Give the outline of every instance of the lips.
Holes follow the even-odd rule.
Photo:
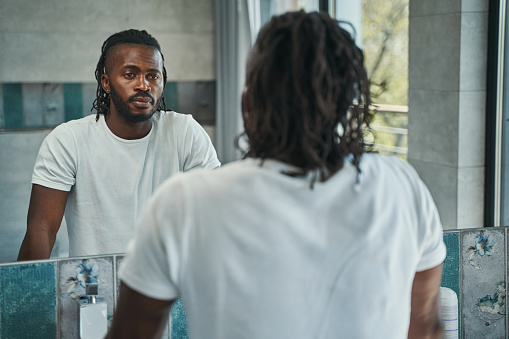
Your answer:
[[[152,103],[153,100],[151,98],[147,97],[135,97],[130,100],[134,105],[140,108],[145,108],[149,107]]]

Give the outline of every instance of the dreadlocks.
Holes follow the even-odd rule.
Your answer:
[[[301,169],[292,175],[304,176],[313,170],[318,170],[318,180],[324,181],[343,167],[345,156],[353,154],[353,163],[360,172],[359,164],[366,145],[364,141],[364,127],[368,131],[372,115],[369,110],[370,101],[369,82],[363,63],[363,53],[355,44],[350,34],[325,13],[306,13],[301,11],[288,13],[273,18],[260,32],[249,58],[246,77],[246,92],[251,112],[245,112],[245,129],[249,145],[244,157],[274,158],[294,165]]]
[[[98,120],[100,114],[104,114],[105,116],[109,113],[110,101],[109,93],[106,93],[102,87],[101,80],[102,75],[106,73],[105,64],[110,52],[114,46],[122,44],[137,44],[152,47],[158,50],[164,63],[164,57],[161,51],[160,45],[156,39],[144,30],[129,29],[124,31],[119,32],[112,35],[104,42],[101,50],[102,52],[95,71],[95,77],[97,81],[96,99],[94,100],[92,110],[96,109],[97,113],[96,120]],[[161,105],[156,109],[166,111],[166,106],[164,94],[161,99]],[[163,84],[166,85],[167,77],[167,73],[163,64]]]

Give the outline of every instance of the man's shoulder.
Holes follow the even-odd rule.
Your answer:
[[[188,114],[179,113],[174,111],[156,111],[153,116],[153,120],[158,122],[162,124],[171,123],[189,123],[189,120],[193,120],[192,115]]]
[[[80,132],[81,131],[86,129],[91,126],[97,126],[98,124],[94,115],[91,114],[85,117],[65,122],[59,125],[54,128],[50,135],[54,137],[63,137],[72,135]]]

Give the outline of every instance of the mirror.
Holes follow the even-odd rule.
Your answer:
[[[102,44],[109,35],[128,28],[145,29],[158,40],[166,60],[165,64],[168,74],[168,84],[165,91],[167,106],[183,113],[191,113],[215,141],[215,41],[214,0],[205,0],[186,2],[174,0],[164,1],[151,0],[145,1],[101,0],[83,1],[53,0],[49,2],[36,2],[28,0],[3,0],[0,4],[0,40],[2,44],[0,65],[0,263],[15,261],[26,230],[26,218],[31,188],[31,175],[40,144],[53,127],[63,122],[90,114],[92,103],[95,98],[96,85],[94,73]],[[67,256],[68,249],[65,222],[58,235],[52,256],[57,257]]]

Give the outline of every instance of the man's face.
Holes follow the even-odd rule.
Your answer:
[[[126,121],[131,123],[142,122],[150,119],[159,106],[161,100],[164,87],[163,80],[163,61],[161,55],[157,49],[143,45],[131,44],[124,44],[113,47],[106,59],[106,73],[101,79],[103,87],[110,95],[110,114],[117,114]]]

